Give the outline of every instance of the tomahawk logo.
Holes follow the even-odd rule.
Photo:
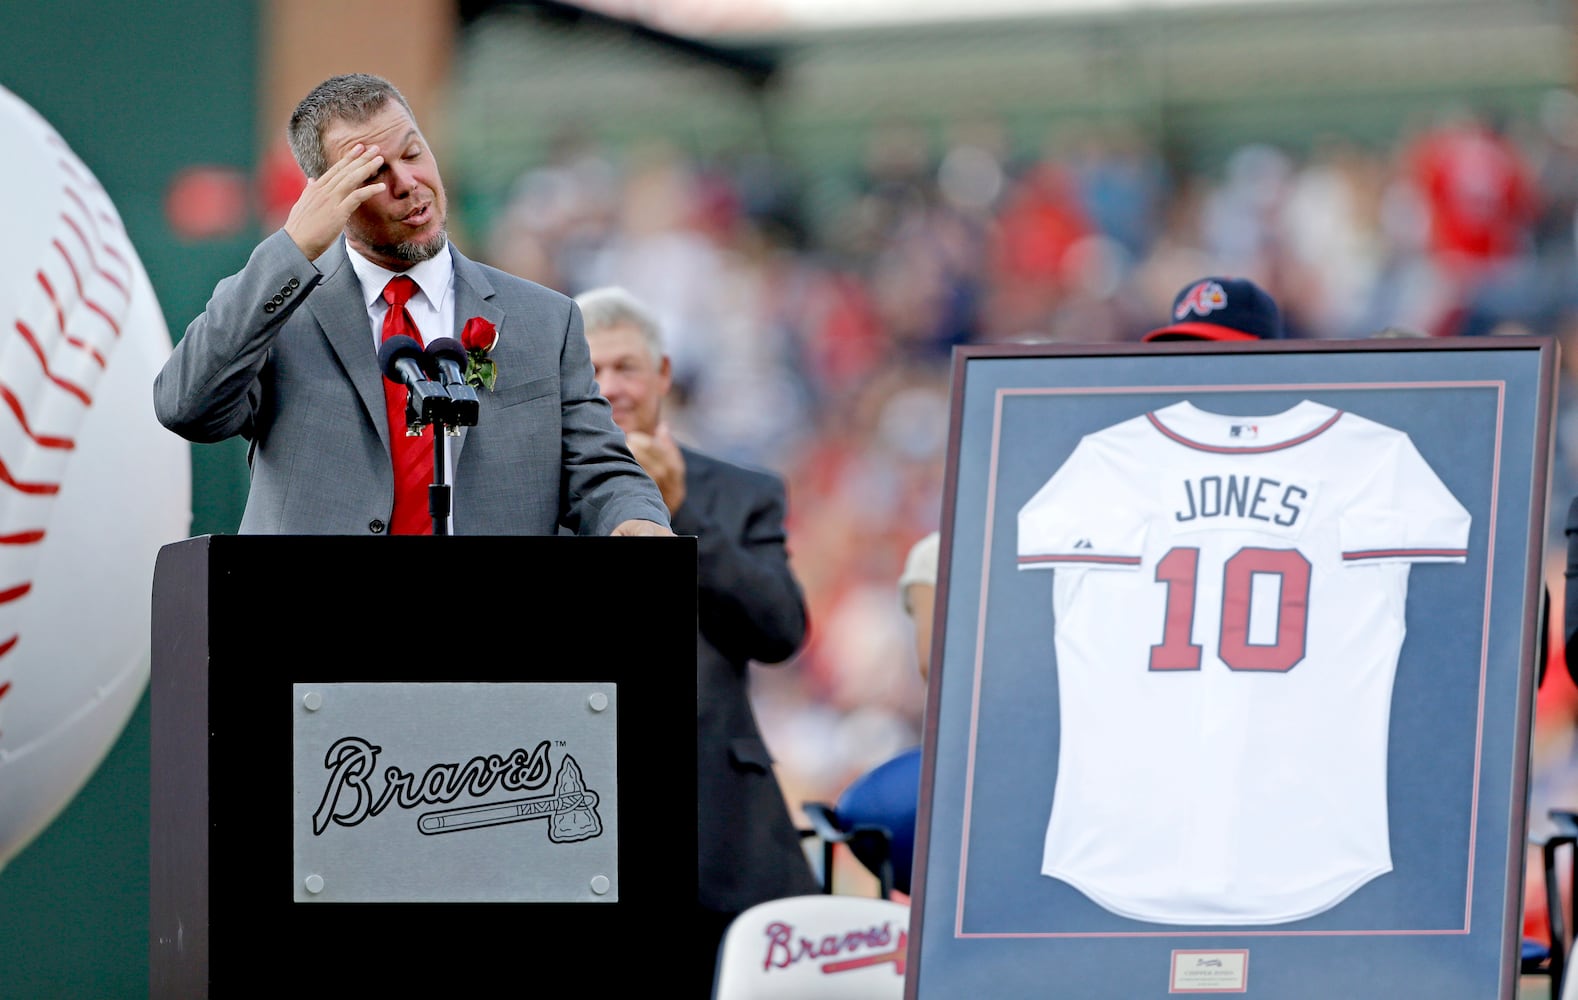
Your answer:
[[[464,764],[435,763],[419,774],[391,766],[384,769],[383,786],[375,791],[372,780],[382,748],[358,736],[338,739],[324,756],[329,778],[313,820],[313,834],[320,837],[331,824],[354,827],[394,806],[404,810],[455,803],[463,795],[481,799],[498,788],[507,791],[535,791],[554,781],[553,793],[474,803],[420,813],[417,820],[418,831],[430,835],[472,830],[535,819],[546,819],[549,840],[555,843],[576,842],[601,836],[603,826],[597,810],[599,794],[587,787],[580,765],[566,753],[555,776],[549,755],[550,741],[541,741],[530,753],[519,747],[505,755],[475,756]]]

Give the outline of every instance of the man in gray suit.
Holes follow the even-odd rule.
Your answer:
[[[709,997],[717,948],[730,920],[749,906],[771,899],[820,891],[776,777],[747,693],[751,662],[771,665],[786,662],[804,643],[808,622],[802,590],[789,565],[785,526],[787,491],[782,479],[766,471],[742,467],[677,444],[662,419],[661,405],[672,383],[671,361],[665,352],[656,318],[623,288],[605,287],[577,295],[598,383],[635,456],[658,484],[677,534],[697,537],[697,589],[698,904],[693,919],[694,986],[680,995]]]
[[[416,283],[407,308],[424,341],[460,335],[471,317],[495,328],[496,384],[480,389],[477,421],[448,439],[453,534],[553,534],[562,526],[578,534],[671,535],[667,510],[652,480],[634,459],[596,386],[579,311],[568,296],[465,258],[447,238],[447,199],[436,161],[405,99],[389,81],[363,73],[325,80],[300,103],[289,124],[289,143],[309,181],[281,229],[259,243],[242,271],[219,282],[204,312],[191,323],[154,383],[155,413],[163,425],[191,441],[210,444],[240,434],[249,439],[250,488],[240,526],[241,533],[364,534],[429,533],[434,527],[422,496],[398,522],[390,427],[378,354],[386,285],[402,274]]]

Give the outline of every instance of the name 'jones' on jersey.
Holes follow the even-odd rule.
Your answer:
[[[1276,415],[1246,419],[1205,412],[1184,401],[1089,434],[1018,512],[1017,563],[1021,570],[1053,570],[1052,603],[1058,702],[1058,764],[1041,868],[1112,912],[1134,919],[1175,924],[1274,924],[1308,917],[1333,907],[1364,884],[1391,870],[1386,775],[1392,685],[1404,639],[1409,568],[1424,563],[1464,563],[1471,518],[1403,431],[1308,400]]]
[[[1184,499],[1175,508],[1173,517],[1180,523],[1204,519],[1230,517],[1262,522],[1284,528],[1295,528],[1311,489],[1296,484],[1262,476],[1223,474],[1211,474],[1184,480],[1181,485]]]

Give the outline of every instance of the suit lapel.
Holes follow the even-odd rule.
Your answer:
[[[466,321],[475,316],[481,316],[501,328],[505,313],[494,301],[495,290],[483,269],[451,246],[454,270],[455,311],[453,337],[459,340]]]
[[[480,316],[492,322],[496,328],[502,330],[506,313],[494,302],[495,292],[485,272],[451,245],[451,252],[454,268],[454,286],[455,308],[453,337],[459,341],[466,322],[473,317]],[[450,440],[452,464],[457,464],[470,428],[461,427],[459,435]],[[485,396],[489,390],[479,389],[479,394]],[[485,404],[481,409],[485,415],[489,409]]]
[[[370,419],[387,451],[390,446],[384,399],[383,376],[379,370],[369,321],[360,283],[348,261],[342,236],[315,262],[325,276],[321,284],[305,303],[316,319],[362,401]]]

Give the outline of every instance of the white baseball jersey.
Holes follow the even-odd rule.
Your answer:
[[[1073,885],[1108,910],[1133,919],[1176,924],[1274,924],[1321,913],[1391,867],[1387,805],[1387,758],[1391,692],[1405,629],[1406,590],[1411,563],[1465,561],[1470,517],[1402,431],[1307,400],[1275,416],[1247,418],[1209,414],[1183,401],[1089,435],[1018,513],[1018,568],[1056,570],[1053,591],[1061,733],[1053,804],[1041,872]]]

